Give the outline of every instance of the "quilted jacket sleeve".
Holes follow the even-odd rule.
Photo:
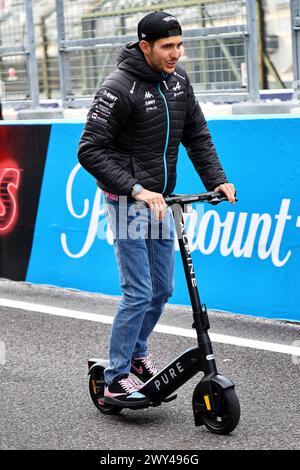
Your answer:
[[[138,181],[130,175],[115,159],[110,158],[109,153],[109,148],[120,131],[127,123],[132,110],[132,104],[121,93],[104,86],[101,86],[97,92],[92,105],[88,113],[86,124],[80,139],[78,151],[78,158],[80,163],[86,170],[106,187],[111,192],[117,194],[130,194],[132,186]]]
[[[188,97],[186,118],[182,137],[181,141],[187,150],[188,155],[192,162],[198,174],[201,178],[205,187],[209,191],[213,190],[220,184],[227,182],[225,174],[219,160],[204,116],[197,99],[194,94],[192,87],[189,82],[188,87]]]

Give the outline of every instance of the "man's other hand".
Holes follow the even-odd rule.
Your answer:
[[[221,184],[214,189],[214,192],[223,192],[226,196],[228,200],[231,204],[235,204],[235,192],[236,192],[234,184],[230,183],[224,183],[222,184]]]
[[[142,201],[146,203],[154,213],[157,220],[162,220],[164,217],[166,213],[167,206],[164,199],[162,194],[150,191],[144,188],[143,189],[140,193],[135,196],[135,200],[140,201]]]

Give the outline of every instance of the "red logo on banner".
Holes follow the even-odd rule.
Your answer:
[[[18,217],[18,206],[17,197],[18,191],[20,184],[21,174],[21,170],[17,168],[0,168],[0,236],[6,235],[11,232],[16,224]]]

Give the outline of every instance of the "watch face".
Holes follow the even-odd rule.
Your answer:
[[[140,193],[142,190],[143,189],[141,185],[139,184],[135,184],[133,187],[134,192],[136,193]]]

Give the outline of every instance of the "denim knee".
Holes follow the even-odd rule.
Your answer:
[[[172,296],[173,292],[173,285],[171,286],[165,286],[155,292],[153,292],[153,299],[157,300],[155,301],[167,302],[170,297]]]
[[[123,292],[123,298],[128,304],[133,305],[140,308],[141,309],[147,308],[150,304],[152,299],[152,288],[149,286],[141,286],[141,288],[137,290],[135,289],[131,291],[127,292]]]

